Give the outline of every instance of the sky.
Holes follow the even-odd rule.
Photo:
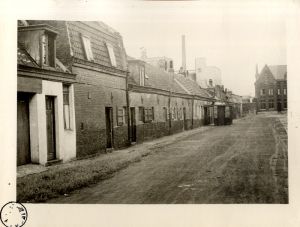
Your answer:
[[[205,57],[207,64],[219,67],[222,72],[222,81],[224,86],[239,95],[254,95],[255,69],[257,63],[259,70],[265,65],[286,64],[286,17],[285,12],[281,5],[266,3],[261,4],[248,2],[241,4],[234,3],[218,4],[210,4],[197,1],[187,2],[167,2],[163,3],[149,2],[127,4],[120,7],[107,8],[106,13],[101,15],[104,22],[114,28],[122,35],[127,54],[136,58],[141,57],[141,47],[146,48],[148,57],[166,56],[173,59],[175,70],[178,70],[181,65],[181,35],[185,35],[186,41],[187,69],[195,69],[195,57]]]

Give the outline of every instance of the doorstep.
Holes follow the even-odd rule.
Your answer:
[[[62,163],[62,159],[53,159],[55,160],[47,161],[47,163],[45,163],[46,168],[48,166],[50,166]]]
[[[43,172],[48,170],[48,168],[42,165],[36,164],[27,164],[25,165],[17,166],[17,178],[22,177],[29,175]]]

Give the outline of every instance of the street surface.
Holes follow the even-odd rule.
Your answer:
[[[154,146],[152,154],[118,172],[111,178],[74,192],[68,196],[54,199],[49,203],[117,203],[140,204],[170,204],[177,203],[181,204],[194,203],[288,203],[287,144],[287,136],[276,115],[260,114],[233,121],[233,126],[217,126],[203,132],[180,138],[168,145]]]

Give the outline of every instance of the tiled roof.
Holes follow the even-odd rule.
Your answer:
[[[270,65],[268,66],[273,75],[276,80],[284,80],[286,79],[287,71],[287,65]]]
[[[75,57],[85,60],[86,59],[81,35],[85,35],[90,39],[92,51],[95,63],[110,67],[112,66],[110,61],[109,54],[106,43],[112,44],[117,64],[117,68],[124,70],[126,67],[125,50],[123,46],[122,38],[119,33],[114,30],[102,22],[92,21],[87,21],[83,22],[79,21],[67,21],[68,28],[70,39],[72,49]]]
[[[209,92],[202,88],[194,81],[188,77],[186,77],[183,75],[179,74],[175,74],[175,77],[176,81],[188,90],[189,93],[192,94],[197,95],[202,97],[206,97],[208,98],[212,96],[209,93]]]
[[[20,65],[28,66],[33,67],[39,67],[38,65],[31,57],[27,52],[26,50],[20,47],[18,47],[17,50],[17,63]]]
[[[197,95],[203,97],[211,98],[212,96],[209,92],[199,86],[195,81],[180,74],[168,73],[159,68],[142,61],[145,65],[145,73],[147,78],[145,81],[145,87],[151,87],[170,91],[177,93],[184,94]],[[129,83],[137,85],[139,84],[138,81],[135,81],[134,77],[130,76],[128,80]],[[130,61],[140,61],[129,56],[126,57]]]
[[[187,94],[187,92],[177,84],[175,82],[174,84],[173,76],[172,74],[165,72],[162,70],[147,63],[146,62],[145,67],[146,77],[147,75],[148,79],[146,79],[145,85],[148,86],[152,87],[166,90],[170,90],[170,88],[172,92]]]

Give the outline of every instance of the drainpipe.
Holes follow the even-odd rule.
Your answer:
[[[191,118],[192,122],[192,130],[194,127],[194,94],[192,97],[192,120]]]
[[[130,118],[131,116],[129,115],[130,111],[129,112],[130,104],[129,94],[128,81],[129,73],[127,70],[126,77],[126,103],[127,119],[127,123],[128,139],[128,144],[131,145],[131,137],[130,122]]]
[[[169,116],[169,135],[171,135],[171,119],[172,121],[171,117],[172,119],[171,108],[171,90],[169,90],[169,98],[168,102]]]

